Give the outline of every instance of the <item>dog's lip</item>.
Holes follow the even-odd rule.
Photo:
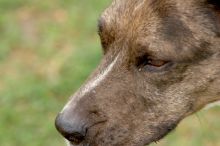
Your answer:
[[[90,125],[86,130],[86,134],[85,141],[81,142],[83,143],[78,144],[74,144],[73,142],[66,140],[67,142],[67,146],[93,146],[92,142],[93,143],[95,141],[91,141],[92,143],[91,143],[88,141],[86,141],[90,139],[94,140],[95,137],[97,137],[97,135],[101,134],[99,130],[98,130],[94,133],[92,135],[88,135],[88,133],[91,128],[95,128],[97,126],[103,126],[99,124],[104,124],[108,121],[107,120],[103,120],[98,122],[97,122]],[[145,141],[141,141],[138,145],[139,146],[144,146],[152,144],[153,142],[157,142],[164,136],[160,136],[162,137],[158,137],[157,139],[149,139]],[[135,145],[131,145],[133,146],[137,146],[137,142]]]
[[[82,144],[76,145],[71,142],[70,141],[68,146],[82,146]]]
[[[68,142],[67,145],[68,146],[93,146],[89,144],[90,143],[76,145],[71,143],[72,142]],[[143,144],[145,145],[139,145],[141,146],[145,146],[150,144]]]
[[[89,146],[91,145],[87,143],[85,144],[86,143],[82,144],[76,145],[68,141],[67,144],[67,146]]]
[[[69,141],[65,139],[67,144],[67,146],[88,146],[84,144],[79,144],[77,145],[72,142]]]

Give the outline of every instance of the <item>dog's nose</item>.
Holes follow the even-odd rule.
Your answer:
[[[66,118],[61,112],[61,114],[57,114],[59,115],[57,116],[55,121],[55,125],[58,131],[68,140],[73,143],[77,145],[78,144],[79,144],[84,140],[86,133],[86,129],[83,129],[83,123],[81,123],[76,120],[69,120],[67,116]]]

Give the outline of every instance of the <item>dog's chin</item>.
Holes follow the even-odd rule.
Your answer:
[[[73,145],[69,142],[69,141],[65,139],[66,145],[69,146],[75,146]]]
[[[67,146],[92,146],[89,144],[84,144],[86,143],[80,144],[75,144],[71,142],[69,142],[69,141],[65,139],[66,145]]]
[[[82,146],[80,145],[75,145],[67,140],[65,138],[66,145],[69,146]]]
[[[66,146],[84,146],[80,144],[81,145],[76,145],[66,140],[65,139],[66,143]]]

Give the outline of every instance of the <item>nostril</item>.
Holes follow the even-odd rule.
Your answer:
[[[65,136],[66,139],[75,144],[79,144],[84,140],[84,136],[81,134],[76,132],[74,133],[73,133],[70,135]]]
[[[56,119],[55,121],[55,125],[57,129],[63,136],[64,137],[71,142],[78,145],[79,144],[84,140],[86,132],[82,127],[82,124],[72,121],[67,120],[62,114],[59,114]]]

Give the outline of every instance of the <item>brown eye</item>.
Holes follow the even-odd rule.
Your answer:
[[[141,57],[138,57],[137,60],[137,65],[138,67],[142,67],[148,65],[149,66],[160,67],[168,63],[168,61],[161,60],[159,59],[155,59],[146,55],[145,55]]]
[[[156,60],[150,59],[148,60],[146,65],[152,65],[150,66],[160,67],[166,64],[168,62],[166,61],[160,60]]]
[[[152,57],[150,57],[146,55],[145,55],[141,57],[138,57],[137,62],[137,66],[139,70],[143,70],[153,72],[163,71],[167,69],[168,67],[172,66],[172,62],[159,59],[156,59]]]

